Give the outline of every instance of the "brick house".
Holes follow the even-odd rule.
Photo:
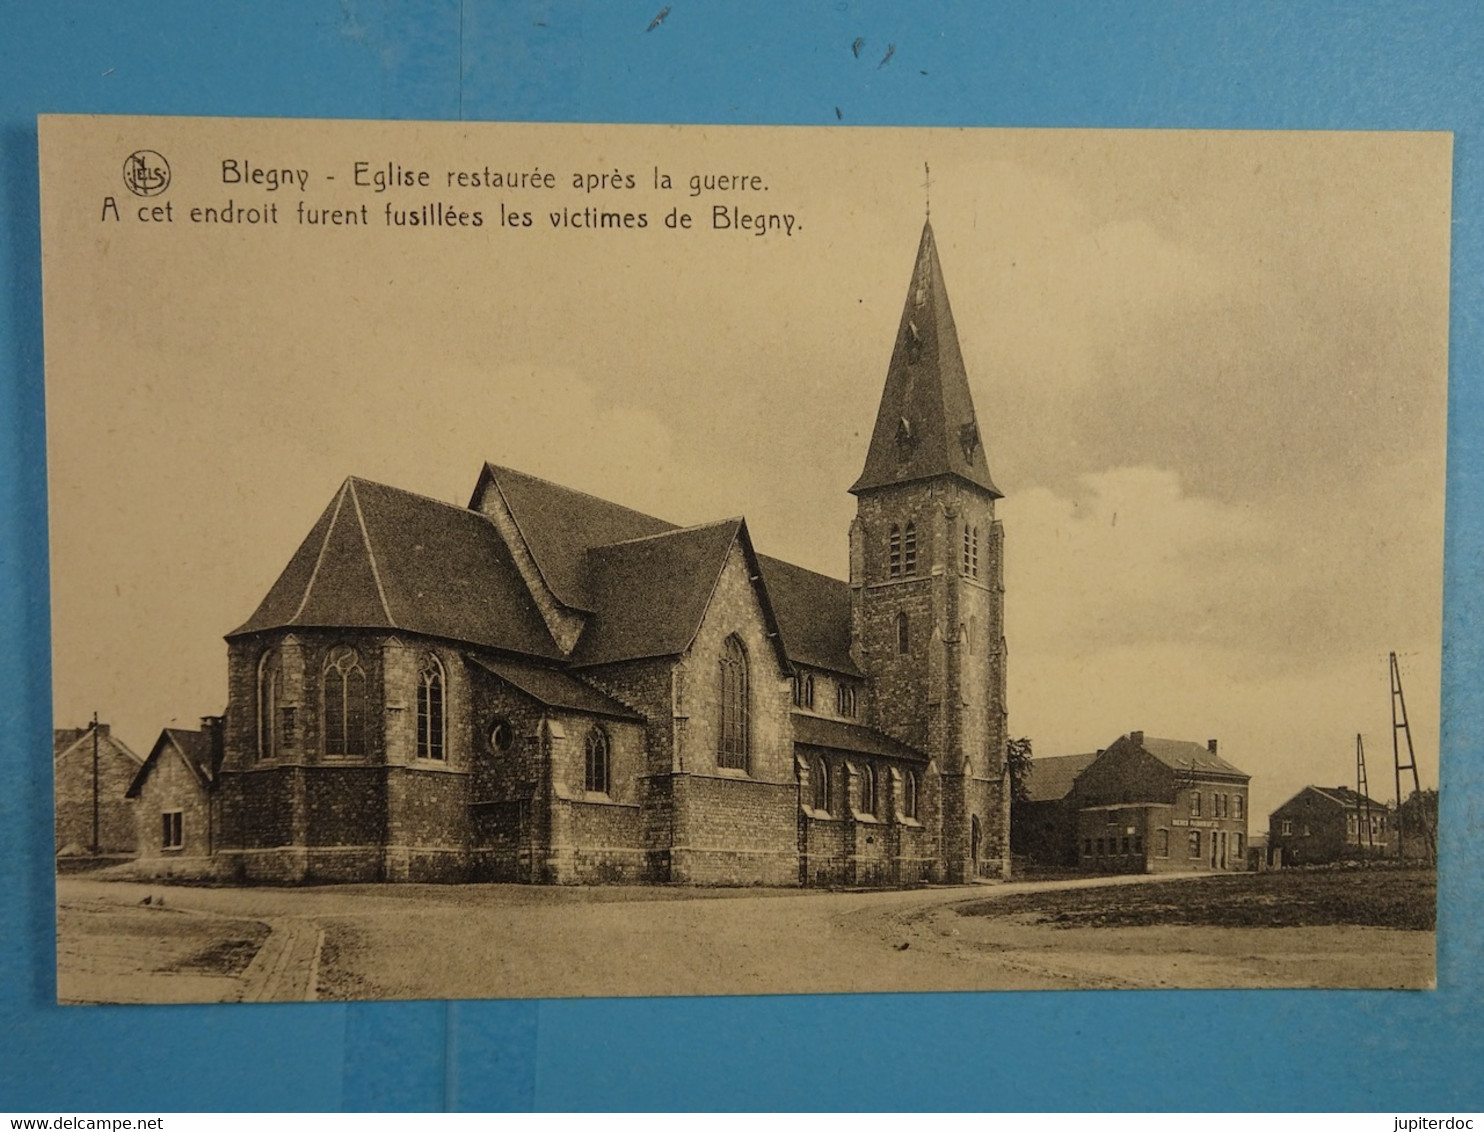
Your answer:
[[[212,850],[220,874],[243,880],[466,880],[871,885],[1003,875],[1009,862],[1001,523],[932,230],[924,226],[863,472],[856,482],[848,583],[759,554],[742,518],[685,528],[500,466],[486,465],[465,508],[355,478],[345,481],[251,618],[228,636],[229,701],[213,795]]]
[[[1329,788],[1306,786],[1270,814],[1268,836],[1270,850],[1281,855],[1281,864],[1316,864],[1365,855],[1381,856],[1396,849],[1392,808],[1384,803],[1371,800],[1344,786]]]
[[[1069,796],[1076,813],[1075,837],[1080,868],[1100,872],[1240,871],[1246,869],[1249,776],[1219,757],[1215,739],[1204,745],[1194,742],[1146,737],[1142,731],[1133,731],[1115,741],[1078,775]]]
[[[54,789],[55,851],[59,860],[98,857],[125,857],[134,855],[136,844],[134,806],[125,795],[143,760],[112,733],[109,724],[101,723],[81,728],[54,729]]]
[[[1076,835],[1076,811],[1071,801],[1071,793],[1077,778],[1102,752],[1036,758],[1031,761],[1024,786],[1025,799],[1012,799],[1011,842],[1013,853],[1037,863],[1076,866],[1079,862]]]
[[[128,788],[128,796],[134,803],[139,859],[164,861],[211,858],[215,839],[215,812],[212,791],[222,756],[223,717],[204,717],[200,730],[164,728]]]

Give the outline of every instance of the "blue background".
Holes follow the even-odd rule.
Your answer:
[[[1483,279],[1484,12],[1473,2],[1329,4],[1031,0],[1025,3],[754,3],[677,1],[662,27],[644,32],[664,0],[605,3],[307,0],[42,4],[0,0],[0,688],[0,860],[0,1109],[91,1110],[670,1108],[1309,1109],[1484,1109],[1480,809],[1484,794],[1475,721],[1481,717],[1479,563],[1484,541],[1480,292]],[[1148,992],[62,1009],[54,1004],[47,551],[35,114],[49,112],[371,118],[802,124],[836,123],[920,125],[1454,130],[1455,144],[1443,754],[1444,796],[1438,993]],[[873,56],[856,61],[848,46],[860,34]],[[878,69],[874,52],[894,42],[893,63]]]

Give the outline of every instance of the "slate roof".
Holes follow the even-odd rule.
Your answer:
[[[1060,800],[1068,794],[1077,776],[1097,758],[1097,752],[1090,753],[1032,759],[1026,782],[1027,802],[1043,802]]]
[[[1349,787],[1339,786],[1334,788],[1311,786],[1304,788],[1326,799],[1336,803],[1347,809],[1355,809],[1358,803],[1364,806],[1368,801],[1370,809],[1381,810],[1390,808],[1387,803],[1365,798]]]
[[[791,661],[854,676],[861,675],[850,654],[852,623],[850,589],[847,583],[765,555],[758,555],[758,564],[780,626],[786,653]]]
[[[586,585],[594,610],[571,657],[573,665],[584,666],[680,654],[686,650],[697,633],[732,546],[746,530],[742,519],[732,519],[702,526],[672,530],[665,533],[592,548],[589,552]]]
[[[591,548],[677,530],[676,525],[602,499],[508,468],[486,463],[470,505],[477,508],[485,490],[492,486],[503,498],[547,586],[562,604],[581,611],[595,611],[598,598],[587,587],[587,555]]]
[[[214,779],[217,772],[210,735],[200,731],[172,728],[165,728],[137,772],[126,793],[126,797],[138,797],[145,781],[154,766],[167,750],[174,750],[185,763],[200,784],[205,787]]]
[[[644,718],[625,705],[561,670],[510,660],[493,661],[470,657],[471,661],[543,705],[615,718],[640,721]]]
[[[926,761],[926,756],[913,748],[865,725],[848,721],[831,719],[800,713],[792,713],[794,743],[839,750],[922,761]]]
[[[524,654],[554,658],[560,655],[529,595],[508,550],[489,519],[480,513],[354,477],[346,480],[251,618],[227,637],[270,629],[303,626],[398,629]]]
[[[1145,737],[1142,742],[1142,749],[1167,766],[1178,771],[1213,772],[1248,777],[1243,771],[1211,752],[1205,744],[1189,741]],[[1128,743],[1129,737],[1124,735],[1118,742]]]
[[[931,225],[925,222],[864,470],[850,491],[859,493],[878,487],[948,474],[955,475],[1000,497],[990,475]]]

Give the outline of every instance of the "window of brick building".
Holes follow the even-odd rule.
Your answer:
[[[1199,831],[1191,831],[1189,835],[1189,857],[1198,859],[1201,855],[1201,835]]]
[[[1232,853],[1234,858],[1240,862],[1243,858],[1243,835],[1235,832],[1232,836]]]
[[[327,655],[323,672],[324,751],[327,756],[358,757],[366,753],[367,680],[356,650],[345,646],[332,648]]]
[[[1199,791],[1192,791],[1190,798],[1190,815],[1193,817],[1200,817],[1202,808],[1202,799]]]
[[[812,803],[815,810],[826,814],[830,812],[831,799],[829,766],[826,760],[821,756],[815,759],[812,775]]]
[[[1084,856],[1093,856],[1093,844],[1092,839],[1086,838],[1084,841]]]
[[[588,733],[585,744],[585,790],[591,793],[606,794],[610,792],[610,770],[609,741],[604,729],[595,725]]]
[[[1168,829],[1156,829],[1155,852],[1156,856],[1165,858],[1169,857],[1170,832]]]
[[[1128,855],[1130,851],[1130,839],[1126,836],[1121,838],[1121,842],[1120,855]]]
[[[168,850],[179,849],[183,847],[183,815],[181,809],[162,812],[162,848]]]
[[[1136,855],[1142,855],[1144,851],[1143,840],[1141,835],[1136,835],[1133,840],[1133,850]]]
[[[1284,819],[1281,823],[1281,833],[1284,835],[1291,835],[1293,830],[1293,824],[1291,819]]]
[[[746,654],[739,637],[732,635],[724,642],[720,664],[720,728],[717,761],[719,767],[746,771],[749,765],[748,754],[749,730],[748,724],[749,702],[748,674]]]
[[[1096,854],[1099,858],[1105,856],[1105,848],[1106,844],[1105,839],[1099,837],[1096,841]]]
[[[417,693],[417,758],[445,760],[446,715],[445,710],[445,677],[441,663],[435,655],[429,653],[424,658],[419,674]]]
[[[1241,820],[1244,816],[1244,798],[1240,793],[1233,796],[1234,808],[1233,817]]]

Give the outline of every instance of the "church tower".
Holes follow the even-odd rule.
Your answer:
[[[944,881],[1009,874],[1009,784],[1005,769],[1006,725],[1001,523],[995,517],[995,501],[1002,496],[991,478],[930,222],[924,226],[864,470],[850,490],[857,498],[857,515],[851,527],[851,590],[855,659],[869,681],[869,723],[932,759],[925,798],[941,832],[941,866]]]

